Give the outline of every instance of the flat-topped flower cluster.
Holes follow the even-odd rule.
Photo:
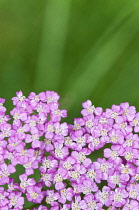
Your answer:
[[[101,210],[105,209],[114,210],[118,209],[128,210],[132,209],[139,210],[139,138],[138,134],[139,130],[139,115],[134,106],[129,106],[129,103],[122,103],[119,105],[113,105],[111,109],[104,110],[100,107],[94,107],[89,99],[82,104],[83,108],[81,112],[82,118],[75,118],[73,125],[69,124],[65,122],[61,123],[61,118],[67,117],[67,110],[59,110],[59,95],[53,91],[42,92],[37,95],[32,91],[27,99],[21,91],[16,93],[16,97],[12,98],[14,107],[10,114],[6,116],[6,108],[3,106],[5,99],[0,98],[0,193],[0,210],[8,210],[12,209],[16,210],[25,209],[24,205],[28,199],[33,205],[32,210],[91,210]],[[103,147],[104,154],[104,158],[98,158],[94,163],[91,159],[95,150],[98,150]],[[23,167],[24,172],[19,175],[19,180],[17,184],[12,176],[17,173],[18,164]],[[36,181],[33,175],[36,170],[39,178]]]

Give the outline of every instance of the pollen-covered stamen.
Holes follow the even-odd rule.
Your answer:
[[[12,197],[10,200],[10,204],[13,206],[15,206],[18,202],[18,201],[17,197]]]
[[[93,169],[88,171],[87,172],[87,177],[90,178],[94,179],[96,176],[96,174],[94,170]]]
[[[99,138],[92,138],[92,144],[93,146],[97,146],[101,143],[100,142]]]
[[[65,145],[70,146],[74,143],[73,142],[72,139],[68,136],[66,137],[65,138]]]
[[[49,174],[41,174],[41,179],[45,182],[49,180]]]
[[[76,180],[80,177],[80,173],[77,171],[69,171],[69,176],[70,174],[71,178]]]
[[[33,136],[32,134],[32,141],[39,140],[39,138],[38,134],[34,134]]]
[[[12,183],[8,184],[8,188],[10,191],[14,191],[15,189],[14,185],[15,184]]]
[[[34,151],[34,155],[36,158],[40,156],[41,154],[41,150],[37,149],[39,150]]]
[[[74,131],[75,129],[75,131],[80,129],[82,127],[78,124],[75,124],[73,128]]]
[[[127,146],[132,146],[133,144],[133,140],[132,139],[128,139],[128,141],[127,139],[125,143],[126,145]]]
[[[67,190],[66,189],[62,189],[61,191],[61,195],[65,197],[67,196]]]
[[[43,113],[43,109],[42,105],[38,105],[37,110],[37,112],[41,113],[42,111]]]
[[[108,168],[109,167],[105,164],[101,164],[100,166],[100,170],[105,173],[106,171],[107,173]]]
[[[58,108],[58,110],[51,112],[55,115],[56,115],[60,116],[61,114],[61,112]]]
[[[51,161],[49,160],[44,160],[42,164],[42,167],[45,168],[51,168]]]
[[[139,181],[139,174],[136,174],[134,177],[136,181]]]
[[[4,137],[8,137],[10,135],[10,131],[9,130],[5,130],[4,132],[3,130],[2,136]]]
[[[85,144],[85,137],[83,135],[82,137],[78,137],[76,140],[77,143],[82,146]]]
[[[13,142],[15,143],[10,144],[15,147],[16,146],[18,145],[18,142]]]
[[[95,110],[94,104],[93,106],[91,106],[86,110],[91,114],[93,114]]]
[[[52,196],[47,196],[46,199],[46,203],[50,204],[55,201],[55,198]]]
[[[20,96],[18,96],[18,100],[21,102],[23,102],[24,101],[26,97],[22,95]]]
[[[24,181],[20,183],[20,187],[25,190],[28,185],[28,182],[26,181]]]
[[[114,196],[114,202],[121,202],[123,198],[122,194],[120,193],[116,193]]]
[[[36,199],[38,196],[39,195],[35,192],[31,192],[33,193],[30,193],[30,195],[32,199]]]
[[[113,137],[112,135],[110,140],[112,141],[110,142],[117,143],[118,139],[118,136],[117,135],[113,135]]]
[[[47,128],[49,132],[54,132],[55,130],[54,131],[54,126],[52,125],[48,125],[48,127]]]
[[[62,182],[63,180],[63,176],[62,178],[61,174],[56,174],[54,177],[55,182]]]
[[[31,164],[33,163],[29,162],[23,165],[25,169],[26,168],[31,168]]]
[[[31,127],[35,127],[36,125],[36,121],[32,120],[30,120],[29,126]]]
[[[136,126],[138,126],[139,125],[139,121],[136,117],[133,121],[133,125]]]
[[[86,127],[90,129],[93,127],[94,123],[90,120],[88,121],[86,121]]]
[[[22,150],[20,153],[21,155],[26,156],[27,154],[27,150]]]
[[[122,173],[129,174],[130,170],[131,169],[127,167],[129,166],[122,166],[121,174]]]
[[[133,158],[133,153],[129,152],[126,152],[124,156],[126,160],[132,160]]]
[[[112,112],[111,114],[111,118],[114,119],[116,119],[118,115],[118,113],[116,112]]]
[[[0,201],[4,199],[6,197],[4,196],[3,196],[0,192]]]
[[[111,153],[111,157],[112,159],[116,159],[118,156],[118,152],[116,151],[112,151]]]
[[[56,157],[58,157],[62,158],[63,157],[63,153],[62,149],[58,148],[55,148],[55,153]]]
[[[78,202],[74,202],[76,203],[72,203],[72,210],[80,210],[81,208],[81,207]]]
[[[109,193],[105,191],[103,192],[101,192],[100,195],[100,201],[103,203],[108,199]]]
[[[2,176],[6,177],[10,176],[10,175],[9,171],[5,169],[5,170],[2,171]]]
[[[19,120],[20,118],[20,117],[19,113],[15,113],[13,117],[15,120]]]
[[[120,124],[120,128],[123,129],[125,129],[127,125],[127,123],[124,123],[124,122]]]
[[[119,185],[120,181],[120,177],[118,175],[114,175],[110,178],[112,182],[118,185]]]
[[[34,99],[35,101],[39,101],[40,100],[38,95],[36,95]]]
[[[24,129],[21,127],[16,131],[19,133],[24,133]]]
[[[129,196],[131,197],[135,199],[136,199],[139,193],[134,189],[132,189],[131,191],[130,189]]]
[[[126,204],[127,207],[132,210],[133,208],[131,207],[134,207],[129,204]]]
[[[123,115],[127,115],[126,116],[129,114],[129,110],[127,109],[125,109]]]
[[[46,97],[47,103],[49,103],[53,102],[52,98],[50,97]]]
[[[0,116],[0,123],[4,122],[4,117]]]
[[[103,124],[107,123],[107,119],[106,118],[102,118],[98,121],[102,124]]]
[[[108,130],[104,129],[102,129],[101,132],[101,136],[106,136],[108,132]]]
[[[81,152],[79,152],[78,156],[78,160],[81,162],[83,162],[86,158],[85,154]]]
[[[61,128],[57,128],[55,131],[56,134],[62,134],[62,129]]]
[[[83,194],[90,194],[92,191],[90,187],[84,187],[83,190]]]
[[[65,161],[67,162],[64,162],[63,167],[68,170],[72,168],[72,166],[69,162]]]
[[[96,209],[96,202],[95,201],[91,201],[87,203],[87,205],[89,209],[94,209],[92,210]]]
[[[52,139],[49,139],[45,138],[44,141],[45,144],[48,145],[52,143]]]

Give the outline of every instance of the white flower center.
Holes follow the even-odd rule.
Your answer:
[[[107,123],[107,119],[105,118],[101,118],[99,122],[102,124],[103,124]]]
[[[96,176],[96,174],[94,170],[89,170],[87,173],[87,177],[94,179]]]
[[[80,210],[81,208],[81,207],[78,202],[74,202],[76,203],[72,203],[72,210]]]
[[[42,167],[46,169],[47,168],[51,168],[51,161],[49,160],[44,160],[42,164],[44,166]]]
[[[129,193],[129,196],[135,199],[138,195],[138,192],[136,190],[132,189]]]
[[[55,148],[55,155],[58,157],[62,158],[63,157],[63,153],[62,149],[58,148]]]
[[[0,201],[4,199],[6,197],[4,196],[3,196],[0,192]]]
[[[114,175],[111,177],[111,181],[116,184],[118,185],[120,182],[120,177],[118,175]]]
[[[54,180],[57,182],[62,182],[63,180],[62,176],[60,175],[62,174],[57,174],[54,176]]]
[[[28,187],[28,182],[26,181],[24,181],[20,183],[20,187],[24,189],[26,189],[27,185]]]
[[[102,192],[101,191],[100,199],[103,203],[104,202],[108,199],[108,192],[104,192],[106,191]]]
[[[35,192],[31,192],[33,193],[30,193],[30,196],[33,198],[31,199],[36,199],[38,196],[39,195]]]
[[[133,144],[133,140],[131,139],[127,139],[129,140],[126,140],[125,144],[128,146],[132,146]]]
[[[46,199],[46,203],[51,204],[53,201],[54,203],[55,198],[52,196],[47,196]]]
[[[118,152],[116,151],[112,151],[111,153],[111,157],[112,159],[116,159],[118,156]]]
[[[65,197],[67,196],[67,190],[66,189],[62,189],[61,191],[61,195]]]
[[[75,131],[80,129],[82,127],[78,124],[75,124],[73,128],[74,131],[75,129]]]
[[[126,152],[125,155],[125,159],[128,160],[132,160],[133,158],[133,154],[130,152]]]
[[[85,143],[85,139],[82,135],[82,137],[78,137],[76,141],[79,145],[83,146]]]
[[[64,168],[68,170],[72,168],[72,166],[69,162],[65,162],[63,165]]]
[[[117,135],[113,135],[112,137],[111,135],[111,141],[114,143],[116,143],[118,139]]]
[[[105,164],[101,164],[100,166],[100,170],[103,172],[107,172],[108,168],[109,167]]]
[[[102,129],[101,132],[101,136],[106,136],[108,132],[106,129]]]
[[[85,154],[81,152],[79,152],[78,156],[78,160],[81,162],[83,162],[86,158]]]
[[[136,117],[133,121],[133,125],[136,126],[138,126],[139,125],[139,121]]]
[[[87,203],[88,207],[89,208],[94,210],[96,207],[96,202],[94,201],[89,201],[91,202]]]
[[[116,119],[118,115],[118,113],[116,112],[112,112],[111,114],[111,118]]]
[[[86,121],[86,127],[90,129],[93,127],[93,123],[90,119],[89,121]]]
[[[12,197],[10,201],[11,205],[15,206],[17,203],[18,202],[17,197]]]
[[[71,178],[76,180],[80,177],[80,173],[77,171],[70,171],[69,173],[71,177]]]
[[[93,114],[95,110],[94,104],[93,106],[91,106],[86,110],[91,114]]]
[[[84,187],[83,190],[83,194],[88,194],[92,192],[90,191],[92,191],[90,187]]]
[[[114,196],[114,202],[121,202],[122,200],[122,194],[120,193],[116,193]]]

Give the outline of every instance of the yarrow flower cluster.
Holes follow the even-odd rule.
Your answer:
[[[37,95],[32,91],[27,99],[20,90],[12,99],[14,107],[10,114],[6,116],[6,109],[4,106],[5,99],[0,98],[0,193],[0,210],[8,210],[12,209],[17,210],[25,209],[25,205],[27,200],[32,203],[32,210],[91,210],[104,210],[102,209],[114,210],[118,209],[129,210],[133,209],[139,210],[139,138],[138,134],[139,130],[139,115],[134,106],[129,106],[129,103],[122,103],[119,105],[112,105],[112,108],[104,110],[100,107],[95,107],[89,99],[82,104],[83,108],[81,112],[82,118],[75,118],[72,125],[65,122],[61,123],[61,119],[67,117],[67,110],[59,110],[59,95],[53,91],[42,92]],[[98,159],[93,162],[91,159],[95,150],[99,150],[101,148],[103,149],[104,157]],[[20,174],[17,181],[13,178],[18,171],[19,164],[23,167],[24,172]],[[37,170],[38,180],[33,177]]]

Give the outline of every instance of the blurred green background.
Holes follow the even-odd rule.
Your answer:
[[[9,111],[12,107],[11,98],[15,96],[15,92],[22,90],[26,96],[33,91],[37,93],[48,90],[53,90],[59,93],[61,97],[61,108],[67,108],[69,115],[68,122],[73,122],[73,117],[80,117],[81,103],[88,99],[92,100],[95,106],[109,107],[113,104],[118,104],[122,102],[129,101],[131,105],[135,105],[139,112],[139,16],[139,0],[43,0],[0,0],[0,96],[7,99],[6,105]],[[32,205],[27,203],[28,206]]]
[[[128,101],[133,105],[139,107],[139,17],[139,1],[127,0],[38,0],[15,0],[11,1],[7,0],[0,0],[0,96],[7,99],[7,108],[11,108],[11,99],[17,91],[22,90],[26,96],[32,91],[38,93],[42,91],[51,90],[57,91],[60,95],[62,108],[68,109],[69,116],[68,120],[71,122],[74,117],[80,117],[81,103],[87,99],[91,99],[95,106],[109,107],[113,104],[118,104],[122,102]]]

